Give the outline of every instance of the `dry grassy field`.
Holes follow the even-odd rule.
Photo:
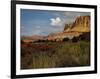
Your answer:
[[[80,41],[76,42],[43,42],[31,43],[25,44],[27,43],[22,43],[21,46],[21,69],[30,69],[45,68],[51,68],[66,67],[72,67],[85,66],[89,66],[90,64],[90,42],[88,41]]]

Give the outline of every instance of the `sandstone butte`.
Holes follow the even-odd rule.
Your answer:
[[[71,39],[74,37],[77,37],[82,34],[88,32],[90,32],[90,16],[79,16],[79,18],[78,16],[74,22],[69,24],[65,24],[64,31],[62,32],[57,33],[50,35],[49,34],[47,39],[50,40],[62,41],[63,39],[67,37]]]

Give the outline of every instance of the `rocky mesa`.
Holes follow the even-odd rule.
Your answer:
[[[77,32],[90,32],[90,16],[80,16],[76,18],[75,22],[74,22],[70,24],[66,24],[64,30],[64,32],[70,32],[68,31],[72,32],[70,31],[74,32],[72,31]]]
[[[90,16],[79,16],[79,18],[78,16],[74,22],[69,24],[65,24],[64,31],[59,33],[56,33],[52,35],[48,35],[48,40],[52,40],[61,41],[65,38],[68,37],[66,38],[72,39],[73,37],[77,37],[85,33],[90,33]]]

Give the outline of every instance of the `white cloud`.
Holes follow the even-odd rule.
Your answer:
[[[54,26],[61,26],[63,23],[61,19],[59,18],[61,17],[55,17],[57,18],[53,18],[49,19],[51,20],[51,25]]]

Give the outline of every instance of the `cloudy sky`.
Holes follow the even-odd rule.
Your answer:
[[[63,11],[50,11],[44,10],[46,11],[42,10],[35,10],[31,9],[33,10],[29,9],[21,9],[21,35],[24,36],[22,35],[26,36],[37,35],[41,35],[45,36],[51,33],[59,32],[63,31],[64,27],[65,24],[74,22],[76,17],[80,16],[89,15],[91,14],[87,12],[79,12]]]

